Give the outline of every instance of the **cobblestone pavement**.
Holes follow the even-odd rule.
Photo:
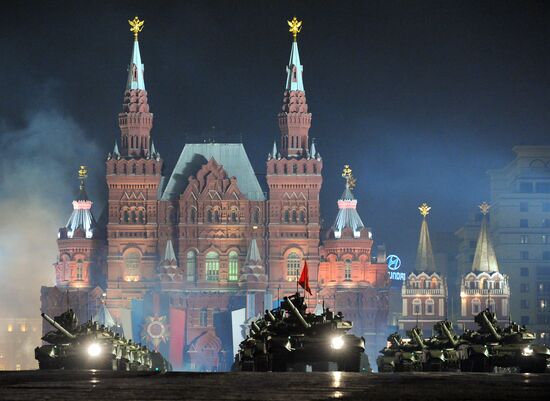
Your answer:
[[[349,400],[405,400],[409,401],[462,400],[533,400],[546,399],[550,393],[550,374],[482,374],[439,373],[375,374],[342,373],[338,372],[318,373],[172,373],[165,374],[102,372],[98,371],[25,371],[21,372],[0,372],[0,400],[179,400],[266,400],[270,401]]]

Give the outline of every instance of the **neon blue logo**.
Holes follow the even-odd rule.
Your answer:
[[[401,262],[400,258],[396,255],[392,255],[389,255],[386,260],[387,262],[388,268],[393,271],[398,270],[401,266]]]

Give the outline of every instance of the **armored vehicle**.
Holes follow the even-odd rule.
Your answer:
[[[512,322],[507,327],[502,328],[498,325],[495,314],[486,309],[475,316],[475,322],[480,326],[478,331],[466,331],[461,338],[467,343],[458,347],[462,359],[461,366],[462,371],[492,371],[496,368],[509,368],[518,370],[522,372],[542,372],[546,370],[550,355],[550,351],[546,346],[534,344],[536,338],[534,333],[528,331],[525,327]]]
[[[42,313],[42,317],[56,329],[47,333],[41,339],[48,344],[35,348],[35,358],[39,361],[39,369],[95,369],[145,371],[159,371],[163,372],[171,370],[171,365],[157,351],[151,351],[140,344],[136,344],[94,321],[90,320],[84,324],[79,325],[78,320],[73,310],[69,310],[54,318]]]
[[[266,310],[263,318],[253,322],[250,326],[250,334],[240,345],[240,349],[235,358],[234,369],[246,371],[269,371],[304,370],[308,365],[313,370],[325,371],[335,369],[343,371],[356,371],[369,370],[367,357],[365,353],[365,343],[364,338],[347,333],[352,327],[352,322],[344,320],[341,312],[335,314],[327,308],[321,315],[306,313],[307,307],[302,296],[297,293],[289,297],[284,297],[284,301],[280,307],[272,310]]]
[[[411,339],[402,339],[400,335],[396,332],[387,337],[387,345],[384,349],[380,351],[382,355],[377,358],[378,372],[393,372],[414,371],[418,371],[422,369],[423,357],[423,349],[417,344],[412,342]]]
[[[426,341],[425,356],[425,360],[423,368],[424,371],[455,371],[459,369],[459,354],[456,348],[462,343],[459,337],[454,331],[451,321],[444,320],[436,323],[433,327],[434,331],[434,335]]]

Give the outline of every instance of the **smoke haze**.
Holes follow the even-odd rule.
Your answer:
[[[57,257],[56,233],[58,229],[66,223],[72,210],[71,200],[78,191],[77,169],[80,164],[92,165],[88,187],[91,198],[97,191],[100,173],[92,167],[102,160],[97,146],[88,139],[73,119],[53,111],[42,111],[29,116],[23,129],[5,131],[6,124],[0,121],[0,148],[3,154],[0,164],[0,277],[2,288],[0,292],[0,318],[15,317],[38,317],[40,309],[40,287],[55,285],[55,280],[53,264]],[[97,218],[101,205],[94,204],[92,211]]]

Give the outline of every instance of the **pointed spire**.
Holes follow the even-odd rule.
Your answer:
[[[417,252],[415,270],[419,272],[434,273],[436,270],[435,260],[431,243],[429,233],[427,221],[427,216],[431,208],[431,207],[424,203],[418,208],[423,218]]]
[[[131,27],[130,31],[134,33],[134,43],[133,50],[130,62],[128,69],[128,78],[126,88],[126,90],[134,89],[138,89],[145,90],[144,75],[144,66],[141,61],[140,51],[139,46],[138,37],[138,33],[143,29],[143,25],[144,21],[140,21],[137,16],[132,20],[128,21]]]
[[[483,216],[475,252],[474,259],[472,265],[472,271],[483,272],[498,272],[499,270],[495,252],[489,236],[487,224],[487,216],[490,206],[484,201],[479,207]]]
[[[294,35],[294,40],[292,43],[291,51],[288,65],[286,69],[287,73],[287,79],[285,89],[288,91],[304,91],[302,75],[303,71],[303,67],[300,62],[300,58],[296,39],[297,33],[301,32],[302,21],[298,21],[295,16],[292,21],[287,21],[289,26],[289,31]]]
[[[169,239],[166,244],[164,260],[166,262],[172,262],[172,261],[177,263],[177,261],[174,250],[173,245],[171,240]]]
[[[151,140],[151,149],[150,153],[151,157],[155,157],[157,153],[155,148],[153,140]]]
[[[277,154],[277,148],[276,141],[274,141],[272,151],[271,155],[275,158]]]
[[[120,154],[118,146],[116,139],[115,141],[113,151],[113,157],[116,158],[120,157]]]
[[[315,158],[317,153],[316,151],[315,142],[313,138],[312,141],[310,150],[310,154],[311,158]]]
[[[247,254],[245,262],[246,267],[247,266],[254,266],[261,265],[262,261],[256,239],[254,238],[253,238],[250,243]]]

